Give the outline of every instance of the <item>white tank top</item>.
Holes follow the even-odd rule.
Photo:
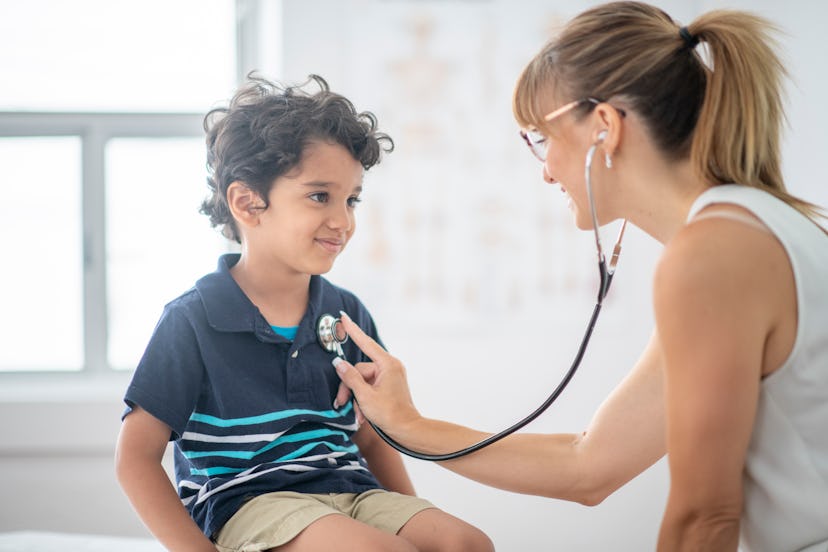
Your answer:
[[[792,352],[784,364],[762,381],[756,419],[747,453],[744,474],[744,507],[741,523],[740,549],[749,552],[828,551],[828,236],[810,220],[788,205],[764,191],[740,185],[714,186],[700,195],[691,207],[688,220],[692,219],[703,207],[716,203],[734,204],[745,208],[761,220],[783,245],[791,264],[795,281],[798,313],[797,332]]]

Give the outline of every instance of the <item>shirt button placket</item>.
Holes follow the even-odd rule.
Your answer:
[[[300,369],[298,360],[299,352],[298,348],[289,353],[289,358],[287,361],[287,380],[288,398],[291,403],[300,403],[308,400],[308,391],[307,387],[308,383],[306,380],[307,375]]]

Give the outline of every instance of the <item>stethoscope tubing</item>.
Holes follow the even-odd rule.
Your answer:
[[[441,454],[429,454],[413,450],[401,444],[388,435],[384,431],[371,421],[367,420],[376,433],[390,446],[403,454],[417,459],[429,461],[445,461],[455,459],[470,454],[490,445],[516,432],[533,421],[549,408],[562,393],[574,376],[583,358],[603,304],[599,301],[594,308],[583,339],[571,366],[557,386],[544,402],[534,411],[518,422],[500,432],[467,447],[453,452]]]
[[[492,444],[514,433],[527,425],[541,415],[557,400],[574,376],[583,359],[603,304],[603,300],[607,294],[614,275],[621,248],[621,244],[626,226],[626,219],[622,225],[608,266],[605,258],[598,229],[598,221],[593,198],[591,173],[592,161],[597,148],[603,140],[605,133],[601,134],[598,141],[592,144],[585,157],[585,181],[587,194],[594,230],[600,278],[597,300],[579,348],[569,369],[549,396],[537,409],[513,425],[474,444],[459,450],[447,453],[433,454],[416,451],[401,444],[391,437],[370,420],[366,420],[377,434],[390,446],[401,453],[417,459],[429,461],[448,461],[468,455]]]

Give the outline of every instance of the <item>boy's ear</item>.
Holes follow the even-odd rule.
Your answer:
[[[259,221],[259,215],[265,207],[262,200],[256,192],[248,187],[243,183],[239,181],[235,181],[228,186],[227,193],[227,203],[233,217],[239,225],[250,227],[256,226]]]

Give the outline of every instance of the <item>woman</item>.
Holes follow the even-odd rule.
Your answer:
[[[793,550],[826,550],[828,539],[828,303],[828,235],[815,221],[819,208],[786,193],[780,169],[780,129],[784,119],[780,89],[784,71],[771,46],[771,28],[766,21],[744,12],[714,11],[681,28],[659,9],[631,1],[595,7],[574,18],[527,66],[515,87],[514,110],[526,140],[543,163],[544,180],[559,184],[570,197],[576,225],[583,230],[594,226],[584,173],[585,154],[593,147],[596,161],[588,170],[598,225],[625,218],[665,244],[654,278],[655,332],[636,365],[600,407],[586,432],[566,435],[516,434],[474,454],[442,463],[448,469],[491,486],[595,505],[668,452],[670,492],[659,535],[659,550]],[[487,438],[488,434],[420,416],[411,401],[402,366],[346,319],[345,329],[374,362],[355,366],[338,362],[340,377],[354,392],[366,416],[401,443],[425,453],[445,453]],[[703,62],[697,44],[706,45],[710,63]]]

